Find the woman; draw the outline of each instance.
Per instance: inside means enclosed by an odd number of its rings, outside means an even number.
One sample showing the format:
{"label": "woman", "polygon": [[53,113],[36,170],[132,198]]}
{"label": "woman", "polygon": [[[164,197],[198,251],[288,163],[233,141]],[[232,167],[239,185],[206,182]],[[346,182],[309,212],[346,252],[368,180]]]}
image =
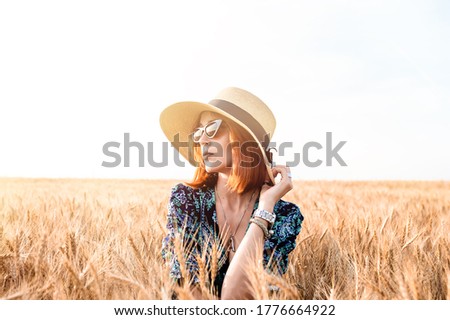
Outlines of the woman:
{"label": "woman", "polygon": [[[289,167],[283,166],[272,167],[269,143],[275,128],[275,119],[269,108],[257,96],[238,88],[227,88],[208,104],[196,102],[182,102],[171,105],[162,112],[160,121],[163,131],[181,155],[197,168],[192,183],[175,185],[170,196],[167,228],[169,233],[163,242],[162,256],[171,268],[171,276],[175,279],[188,281],[194,296],[201,299],[199,274],[204,264],[198,259],[203,259],[213,271],[212,279],[217,295],[222,299],[254,299],[247,270],[251,262],[262,261],[267,271],[282,274],[287,270],[288,254],[295,248],[295,241],[300,229],[303,218],[298,206],[280,199],[293,188]],[[177,251],[175,243],[178,236],[183,242],[183,254]],[[275,184],[275,176],[281,176],[279,182]]]}

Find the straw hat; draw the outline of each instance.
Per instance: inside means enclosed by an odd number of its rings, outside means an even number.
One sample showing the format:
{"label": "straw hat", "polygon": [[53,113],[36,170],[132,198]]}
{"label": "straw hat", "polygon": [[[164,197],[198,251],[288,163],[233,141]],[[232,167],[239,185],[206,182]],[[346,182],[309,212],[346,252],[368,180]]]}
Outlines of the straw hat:
{"label": "straw hat", "polygon": [[274,184],[274,179],[268,157],[268,148],[270,139],[273,135],[276,125],[276,121],[273,114],[266,104],[257,97],[251,93],[242,89],[234,87],[230,87],[223,90],[212,100],[207,103],[189,101],[179,102],[171,105],[162,111],[160,118],[160,124],[164,133],[175,149],[188,161],[195,166],[196,164],[193,158],[193,153],[189,150],[193,145],[191,134],[198,125],[199,118],[202,112],[214,112],[223,116],[228,119],[233,121],[250,133],[253,138],[258,144],[264,159],[270,179]]}

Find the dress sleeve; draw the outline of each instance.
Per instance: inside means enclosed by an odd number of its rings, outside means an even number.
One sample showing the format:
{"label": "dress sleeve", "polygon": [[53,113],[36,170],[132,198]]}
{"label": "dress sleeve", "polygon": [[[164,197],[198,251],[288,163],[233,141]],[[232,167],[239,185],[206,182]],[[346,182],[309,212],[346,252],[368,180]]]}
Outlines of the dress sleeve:
{"label": "dress sleeve", "polygon": [[286,273],[288,266],[288,255],[296,246],[296,239],[301,229],[303,217],[298,206],[291,203],[282,201],[277,204],[274,210],[277,214],[277,218],[273,227],[274,235],[266,241],[265,245],[266,253],[264,256],[265,264],[270,271],[277,271],[280,275]]}
{"label": "dress sleeve", "polygon": [[[162,248],[162,257],[169,266],[170,270],[170,277],[175,280],[180,281],[183,277],[195,283],[199,281],[197,276],[198,266],[196,259],[197,245],[196,236],[198,222],[195,216],[195,205],[192,189],[182,184],[178,184],[173,188],[169,199],[167,219],[167,227],[168,235],[163,239]],[[177,251],[175,248],[176,237],[180,238],[182,245],[182,257],[177,256]],[[183,275],[181,270],[180,261],[186,265],[186,271],[189,275]]]}

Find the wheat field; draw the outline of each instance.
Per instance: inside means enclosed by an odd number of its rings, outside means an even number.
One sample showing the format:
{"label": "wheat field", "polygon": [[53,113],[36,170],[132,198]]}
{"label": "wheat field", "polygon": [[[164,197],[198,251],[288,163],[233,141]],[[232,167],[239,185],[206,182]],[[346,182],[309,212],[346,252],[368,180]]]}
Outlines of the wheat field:
{"label": "wheat field", "polygon": [[[192,298],[187,289],[168,281],[168,271],[161,258],[161,243],[165,233],[166,206],[171,187],[178,181],[131,180],[23,179],[3,178],[0,182],[0,299],[170,299],[175,291],[182,300]],[[291,253],[289,270],[282,278],[256,273],[252,283],[257,299],[450,299],[450,182],[356,181],[296,181],[294,189],[284,199],[298,204],[305,218],[296,249]],[[268,289],[268,284],[276,284],[281,290],[272,294]],[[205,299],[218,298],[205,286]]]}

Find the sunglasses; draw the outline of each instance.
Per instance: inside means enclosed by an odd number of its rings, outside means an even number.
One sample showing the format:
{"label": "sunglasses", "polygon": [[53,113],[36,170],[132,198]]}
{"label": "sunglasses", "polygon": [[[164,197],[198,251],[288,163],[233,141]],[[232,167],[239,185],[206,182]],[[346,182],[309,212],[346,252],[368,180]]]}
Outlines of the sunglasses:
{"label": "sunglasses", "polygon": [[199,143],[203,133],[204,132],[207,137],[210,138],[214,138],[218,131],[222,122],[221,118],[210,122],[203,127],[196,128],[194,132],[192,134],[192,139],[195,143]]}

